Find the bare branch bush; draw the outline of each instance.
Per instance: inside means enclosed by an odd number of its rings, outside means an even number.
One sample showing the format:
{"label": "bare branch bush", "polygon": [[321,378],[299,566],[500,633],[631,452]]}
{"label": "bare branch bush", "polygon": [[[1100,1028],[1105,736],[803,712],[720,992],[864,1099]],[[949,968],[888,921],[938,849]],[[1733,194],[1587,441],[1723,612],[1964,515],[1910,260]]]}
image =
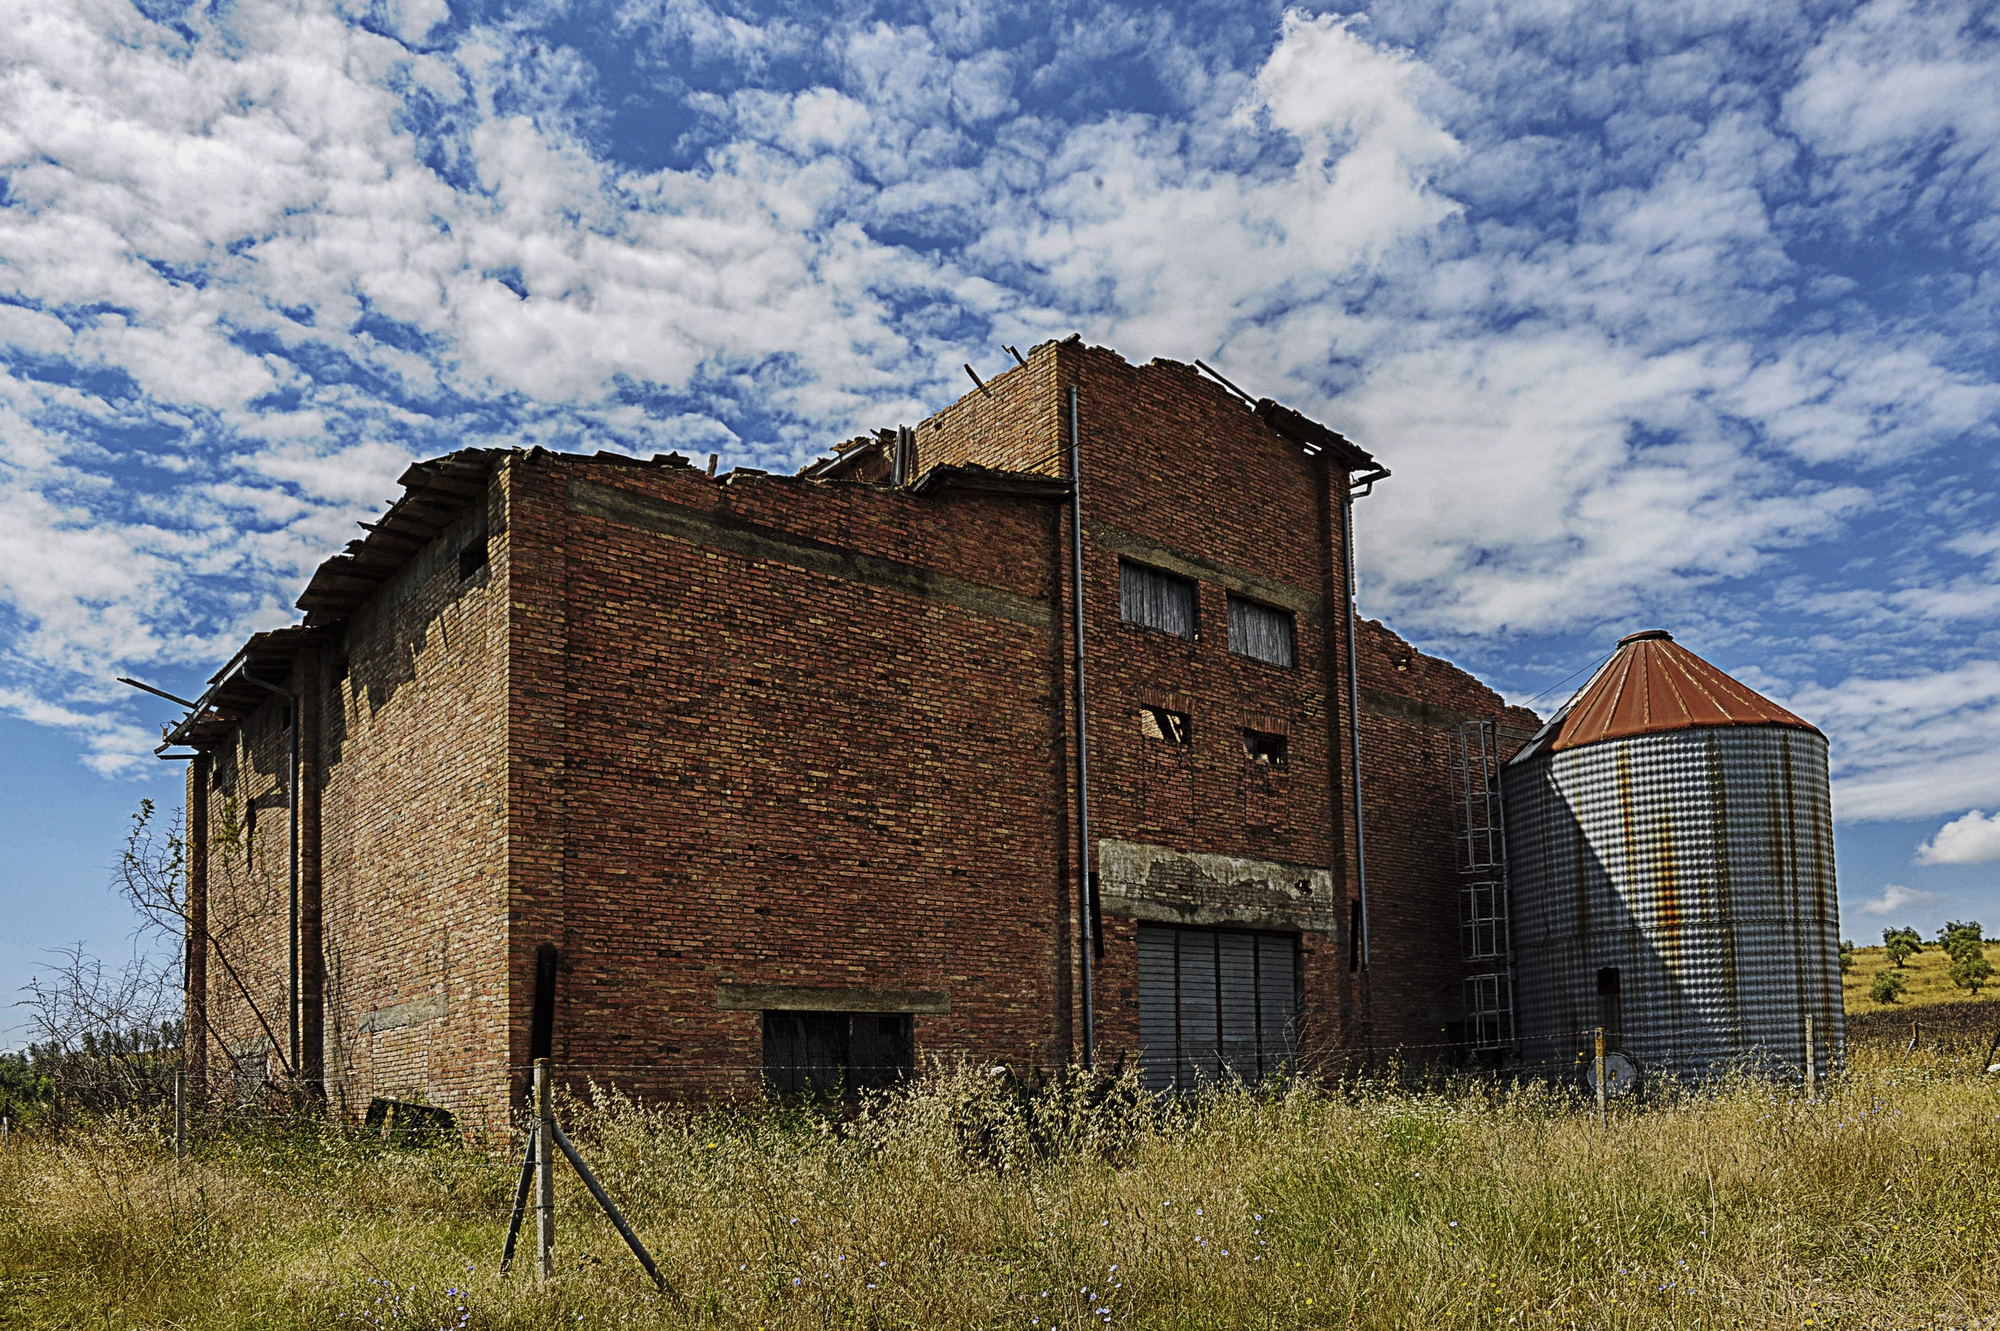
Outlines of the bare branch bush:
{"label": "bare branch bush", "polygon": [[25,1051],[0,1056],[0,1097],[15,1116],[25,1111],[58,1127],[76,1114],[149,1109],[168,1101],[181,1056],[185,906],[185,848],[177,818],[160,827],[155,804],[148,798],[134,816],[112,885],[137,914],[133,956],[121,966],[111,966],[79,945],[53,951],[56,958],[28,982],[17,1005],[26,1009],[34,1037]]}

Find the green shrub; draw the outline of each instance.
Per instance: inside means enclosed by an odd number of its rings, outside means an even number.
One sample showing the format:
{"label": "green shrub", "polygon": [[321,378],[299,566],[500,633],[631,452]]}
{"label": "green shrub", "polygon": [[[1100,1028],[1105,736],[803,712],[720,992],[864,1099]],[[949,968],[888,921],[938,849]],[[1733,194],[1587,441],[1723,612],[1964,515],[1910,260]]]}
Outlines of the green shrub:
{"label": "green shrub", "polygon": [[1855,946],[1852,940],[1842,940],[1839,949],[1839,958],[1841,973],[1846,974],[1850,973],[1856,968]]}
{"label": "green shrub", "polygon": [[1870,997],[1873,1002],[1880,1004],[1892,1004],[1898,1002],[1906,989],[1906,979],[1895,970],[1886,969],[1877,972],[1873,980],[1870,991]]}
{"label": "green shrub", "polygon": [[1985,957],[1982,950],[1962,950],[1954,954],[1948,973],[1952,982],[1956,987],[1968,990],[1976,994],[1980,988],[1993,974],[1993,966]]}

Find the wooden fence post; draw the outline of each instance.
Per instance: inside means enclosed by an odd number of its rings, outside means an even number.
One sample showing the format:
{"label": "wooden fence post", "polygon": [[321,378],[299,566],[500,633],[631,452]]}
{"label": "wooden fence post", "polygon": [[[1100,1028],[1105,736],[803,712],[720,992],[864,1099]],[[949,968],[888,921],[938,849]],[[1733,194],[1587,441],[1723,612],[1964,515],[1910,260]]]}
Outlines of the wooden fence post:
{"label": "wooden fence post", "polygon": [[1595,1029],[1595,1085],[1597,1108],[1601,1130],[1607,1130],[1607,1056],[1605,1028],[1600,1026]]}
{"label": "wooden fence post", "polygon": [[1804,1085],[1807,1100],[1816,1099],[1817,1071],[1814,1024],[1813,1013],[1807,1011],[1804,1018]]}

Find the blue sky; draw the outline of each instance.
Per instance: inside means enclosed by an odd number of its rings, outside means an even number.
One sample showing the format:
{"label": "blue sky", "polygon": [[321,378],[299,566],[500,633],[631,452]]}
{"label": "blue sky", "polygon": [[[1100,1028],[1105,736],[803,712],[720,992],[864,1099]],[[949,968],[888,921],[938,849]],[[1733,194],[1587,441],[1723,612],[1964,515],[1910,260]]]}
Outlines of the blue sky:
{"label": "blue sky", "polygon": [[1851,934],[2000,911],[2000,521],[1995,482],[2000,39],[1991,10],[1960,4],[1385,3],[1338,12],[1265,5],[725,5],[680,0],[501,4],[21,0],[0,58],[0,730],[12,762],[0,788],[0,988],[14,989],[50,945],[126,946],[105,882],[129,809],[178,788],[145,754],[168,710],[111,682],[129,672],[191,695],[247,632],[285,622],[307,572],[385,502],[406,460],[477,442],[722,454],[730,462],[789,469],[857,430],[915,420],[959,395],[962,362],[1001,367],[1002,348],[1078,331],[1135,359],[1197,357],[1362,439],[1397,472],[1362,508],[1363,609],[1524,700],[1598,658],[1622,632],[1657,625],[1826,728],[1834,740],[1843,902]]}

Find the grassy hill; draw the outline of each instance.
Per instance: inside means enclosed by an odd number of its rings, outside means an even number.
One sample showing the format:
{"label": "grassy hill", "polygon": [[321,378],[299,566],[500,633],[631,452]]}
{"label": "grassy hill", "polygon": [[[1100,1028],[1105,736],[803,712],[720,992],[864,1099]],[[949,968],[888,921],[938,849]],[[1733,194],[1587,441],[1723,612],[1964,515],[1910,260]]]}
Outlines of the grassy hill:
{"label": "grassy hill", "polygon": [[1893,1004],[1877,1004],[1869,997],[1875,973],[1890,968],[1883,946],[1858,947],[1855,952],[1856,967],[1843,978],[1845,1008],[1850,1016],[1911,1010],[1937,1004],[1969,1002],[1996,1004],[1996,1015],[2000,1015],[2000,939],[1986,943],[1986,957],[1995,966],[1996,976],[1976,996],[1954,986],[1948,976],[1949,959],[1935,942],[1927,942],[1922,952],[1907,959],[1902,970],[1908,989],[1900,1001]]}

